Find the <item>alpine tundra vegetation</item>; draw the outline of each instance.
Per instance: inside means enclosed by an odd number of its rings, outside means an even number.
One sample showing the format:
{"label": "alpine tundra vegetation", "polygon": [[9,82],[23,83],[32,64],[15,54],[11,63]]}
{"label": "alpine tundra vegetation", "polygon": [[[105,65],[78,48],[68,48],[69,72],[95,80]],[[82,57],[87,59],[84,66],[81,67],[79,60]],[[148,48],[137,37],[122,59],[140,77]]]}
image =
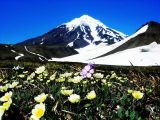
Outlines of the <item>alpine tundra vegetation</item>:
{"label": "alpine tundra vegetation", "polygon": [[[143,68],[145,67],[135,69],[135,67],[131,68],[125,67],[124,68],[120,67],[119,68],[111,66],[101,66],[90,63],[86,65],[77,63],[61,63],[57,63],[46,65],[49,63],[41,65],[40,64],[35,67],[29,67],[26,63],[26,66],[20,67],[17,69],[13,69],[6,75],[1,73],[0,98],[0,119],[5,120],[15,119],[20,120],[28,119],[33,120],[41,120],[45,119],[49,120],[56,119],[91,119],[100,119],[104,120],[109,119],[126,119],[135,120],[152,119],[156,120],[160,119],[160,105],[159,107],[160,99],[160,91],[159,80],[160,82],[159,70],[155,68]],[[86,72],[92,69],[94,72],[88,73]],[[5,72],[2,69],[1,72]]]}

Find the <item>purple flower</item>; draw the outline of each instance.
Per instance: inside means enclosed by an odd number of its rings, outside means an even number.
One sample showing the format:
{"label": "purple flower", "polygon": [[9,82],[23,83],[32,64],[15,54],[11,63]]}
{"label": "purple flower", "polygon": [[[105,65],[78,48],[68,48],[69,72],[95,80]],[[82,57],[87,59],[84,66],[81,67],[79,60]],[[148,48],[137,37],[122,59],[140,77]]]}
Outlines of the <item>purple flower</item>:
{"label": "purple flower", "polygon": [[90,78],[94,72],[94,69],[95,65],[91,63],[90,63],[84,67],[81,72],[82,73],[80,73],[83,78]]}

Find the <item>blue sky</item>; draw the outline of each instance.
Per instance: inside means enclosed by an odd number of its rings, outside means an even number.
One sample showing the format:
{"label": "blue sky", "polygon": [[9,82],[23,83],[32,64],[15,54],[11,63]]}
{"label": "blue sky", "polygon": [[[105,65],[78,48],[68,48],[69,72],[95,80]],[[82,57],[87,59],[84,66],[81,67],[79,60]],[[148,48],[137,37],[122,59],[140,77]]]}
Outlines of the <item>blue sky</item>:
{"label": "blue sky", "polygon": [[1,0],[0,3],[0,43],[8,43],[13,44],[42,34],[52,29],[61,24],[69,21],[76,17],[80,17],[81,15],[86,14],[98,19],[106,25],[117,30],[126,34],[130,35],[136,31],[140,26],[148,21],[152,20],[160,22],[160,13],[159,15],[160,7],[160,0]]}

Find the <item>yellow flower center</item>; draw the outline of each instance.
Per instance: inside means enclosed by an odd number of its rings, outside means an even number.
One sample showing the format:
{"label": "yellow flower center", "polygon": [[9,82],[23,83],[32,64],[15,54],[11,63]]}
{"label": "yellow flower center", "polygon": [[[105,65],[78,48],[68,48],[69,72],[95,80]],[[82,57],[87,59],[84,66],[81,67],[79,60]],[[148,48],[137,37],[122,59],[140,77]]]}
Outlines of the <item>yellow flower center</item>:
{"label": "yellow flower center", "polygon": [[40,108],[39,108],[35,111],[35,115],[37,118],[41,118],[44,114],[44,110]]}

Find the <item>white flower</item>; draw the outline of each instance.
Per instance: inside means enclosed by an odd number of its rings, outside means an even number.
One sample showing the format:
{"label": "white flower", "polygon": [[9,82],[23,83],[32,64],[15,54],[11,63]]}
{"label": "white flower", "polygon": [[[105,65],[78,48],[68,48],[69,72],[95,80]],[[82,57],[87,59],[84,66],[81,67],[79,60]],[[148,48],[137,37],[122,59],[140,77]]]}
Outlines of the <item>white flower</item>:
{"label": "white flower", "polygon": [[34,72],[30,74],[27,78],[27,80],[30,80],[34,78],[35,77],[35,73]]}
{"label": "white flower", "polygon": [[12,92],[11,91],[6,93],[5,94],[5,95],[0,98],[0,101],[5,102],[5,101],[9,101],[9,100],[12,96]]}
{"label": "white flower", "polygon": [[78,103],[80,100],[80,96],[76,94],[73,94],[69,96],[68,99],[71,103]]}
{"label": "white flower", "polygon": [[60,75],[60,77],[65,77],[66,78],[71,77],[73,73],[66,73],[68,72],[65,73]]}
{"label": "white flower", "polygon": [[44,72],[45,70],[45,66],[40,66],[42,67],[37,68],[35,72],[36,74],[40,74]]}
{"label": "white flower", "polygon": [[3,103],[3,108],[4,106],[5,110],[8,110],[12,102],[12,101],[11,97],[8,101]]}
{"label": "white flower", "polygon": [[92,92],[89,92],[86,96],[87,99],[91,100],[96,98],[96,94],[95,91],[90,91]]}
{"label": "white flower", "polygon": [[66,96],[68,96],[72,94],[73,92],[73,88],[72,90],[68,90],[63,89],[61,90],[61,94],[62,94]]}
{"label": "white flower", "polygon": [[20,83],[18,82],[14,82],[8,86],[10,87],[8,88],[14,88]]}
{"label": "white flower", "polygon": [[86,80],[81,83],[86,84],[87,84],[88,81]]}
{"label": "white flower", "polygon": [[55,80],[57,82],[64,82],[65,80],[66,79],[62,77]]}
{"label": "white flower", "polygon": [[47,80],[46,83],[47,84],[51,82],[51,80]]}
{"label": "white flower", "polygon": [[82,76],[77,76],[73,78],[72,81],[74,83],[78,83],[83,79]]}
{"label": "white flower", "polygon": [[48,76],[48,72],[46,71],[44,71],[43,74],[45,77]]}
{"label": "white flower", "polygon": [[106,82],[106,79],[102,79],[101,82],[105,84],[106,84],[107,80]]}
{"label": "white flower", "polygon": [[0,91],[3,92],[8,90],[8,86],[6,85],[4,86],[0,86]]}
{"label": "white flower", "polygon": [[24,74],[27,74],[29,72],[27,71],[23,71]]}
{"label": "white flower", "polygon": [[3,106],[0,106],[0,120],[2,120],[2,117],[4,113],[5,109]]}
{"label": "white flower", "polygon": [[41,103],[45,101],[48,95],[48,94],[43,93],[34,98],[35,101]]}
{"label": "white flower", "polygon": [[32,120],[38,120],[44,115],[45,111],[45,104],[41,103],[42,104],[37,104],[33,110],[32,109],[32,114],[30,118]]}
{"label": "white flower", "polygon": [[133,97],[138,100],[141,99],[142,99],[142,98],[144,94],[145,93],[143,93],[139,91],[133,91],[132,94]]}
{"label": "white flower", "polygon": [[116,73],[113,72],[110,78],[110,79],[117,78],[117,77]]}
{"label": "white flower", "polygon": [[101,79],[105,76],[104,75],[100,73],[96,73],[92,75],[96,78]]}
{"label": "white flower", "polygon": [[4,81],[2,80],[4,79],[0,78],[0,82]]}
{"label": "white flower", "polygon": [[107,74],[106,79],[109,79],[110,77],[110,75],[108,75]]}
{"label": "white flower", "polygon": [[130,93],[131,93],[135,90],[128,89],[127,92]]}
{"label": "white flower", "polygon": [[26,76],[23,74],[17,75],[21,78],[24,78]]}
{"label": "white flower", "polygon": [[113,85],[112,84],[111,82],[107,82],[107,86],[109,87]]}
{"label": "white flower", "polygon": [[54,74],[50,76],[50,80],[55,80],[57,73],[56,71]]}

